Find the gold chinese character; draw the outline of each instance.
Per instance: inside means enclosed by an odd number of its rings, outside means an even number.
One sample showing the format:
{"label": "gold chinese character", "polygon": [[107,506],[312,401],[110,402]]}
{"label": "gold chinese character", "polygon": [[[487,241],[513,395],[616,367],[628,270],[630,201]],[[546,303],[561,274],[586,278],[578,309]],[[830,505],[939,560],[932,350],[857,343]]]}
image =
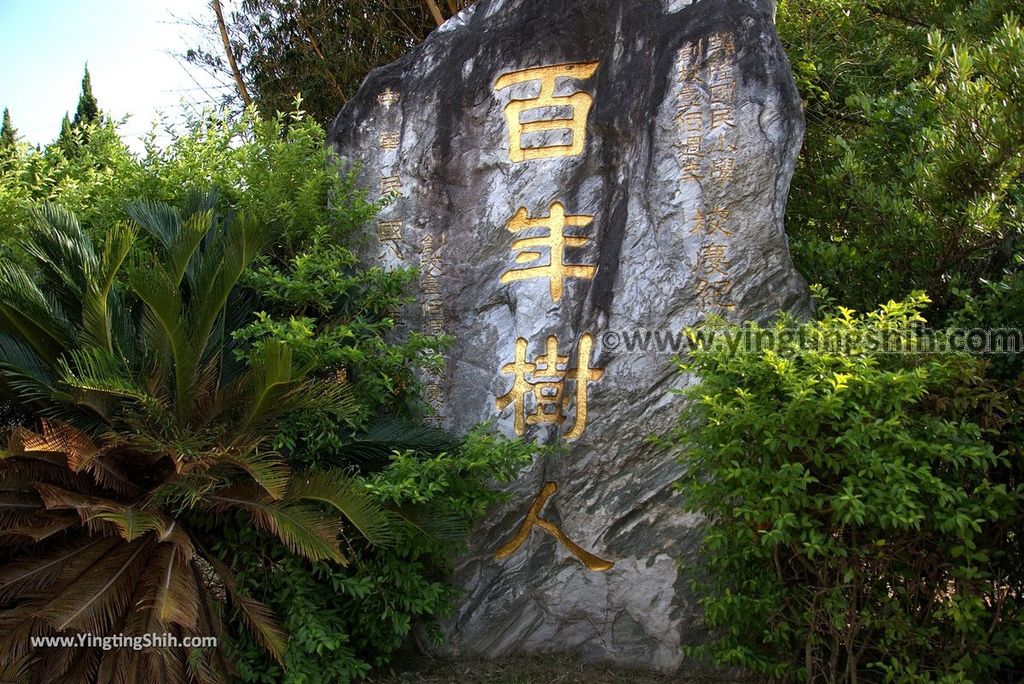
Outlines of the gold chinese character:
{"label": "gold chinese character", "polygon": [[[565,410],[572,399],[564,394],[565,381],[575,381],[575,422],[564,438],[570,440],[579,438],[584,431],[587,417],[588,385],[604,376],[604,369],[589,367],[593,338],[588,332],[581,336],[577,358],[577,367],[571,370],[568,366],[569,357],[558,354],[558,342],[555,336],[547,336],[545,353],[530,363],[526,359],[528,341],[524,338],[516,338],[515,360],[502,366],[501,373],[514,376],[513,386],[508,392],[496,399],[496,406],[499,411],[512,404],[515,412],[515,429],[518,436],[524,433],[526,425],[545,424],[561,425],[566,419]],[[527,414],[527,396],[533,397],[534,411]]]}
{"label": "gold chinese character", "polygon": [[611,561],[605,560],[583,549],[569,539],[557,525],[539,516],[546,502],[559,489],[555,482],[547,482],[543,486],[530,508],[525,519],[513,537],[496,551],[494,555],[495,560],[500,560],[511,555],[521,547],[528,537],[534,525],[550,534],[570,552],[580,560],[590,571],[602,572],[611,569],[615,564]]}
{"label": "gold chinese character", "polygon": [[401,240],[403,237],[404,221],[399,220],[378,221],[378,235],[381,242]]}
{"label": "gold chinese character", "polygon": [[682,85],[677,103],[677,110],[684,111],[699,104],[702,96],[700,89],[694,83],[687,82]]}
{"label": "gold chinese character", "polygon": [[439,295],[441,292],[441,279],[432,273],[426,273],[420,281],[420,288],[423,294],[430,295]]}
{"label": "gold chinese character", "polygon": [[708,83],[716,84],[733,80],[733,68],[731,64],[721,61],[715,61],[710,64],[708,71]]}
{"label": "gold chinese character", "polygon": [[727,229],[727,223],[729,215],[729,210],[720,208],[712,208],[705,214],[702,208],[698,208],[696,219],[694,224],[690,231],[690,235],[699,235],[703,234],[710,235],[720,233],[728,237],[732,237],[733,233]]}
{"label": "gold chinese character", "polygon": [[378,103],[385,107],[386,110],[399,101],[401,95],[390,88],[388,88],[378,95]]}
{"label": "gold chinese character", "polygon": [[694,76],[701,60],[700,46],[696,43],[686,43],[677,52],[677,57],[679,77],[680,81],[686,81],[691,80]]}
{"label": "gold chinese character", "polygon": [[390,193],[401,194],[401,185],[400,176],[396,175],[391,176],[382,176],[380,179],[380,194],[385,195]]}
{"label": "gold chinese character", "polygon": [[735,55],[735,45],[733,33],[717,33],[708,36],[708,58],[713,59],[726,61]]}
{"label": "gold chinese character", "polygon": [[726,136],[723,134],[719,134],[711,152],[728,153],[735,153],[737,150],[737,145],[726,142]]}
{"label": "gold chinese character", "polygon": [[423,320],[426,324],[428,334],[440,334],[443,329],[444,317],[444,310],[442,301],[439,299],[430,299],[422,303],[421,308],[421,312]]}
{"label": "gold chinese character", "polygon": [[687,112],[679,117],[683,123],[684,131],[701,131],[703,128],[703,119],[701,111],[694,111],[692,112]]}
{"label": "gold chinese character", "polygon": [[683,147],[683,154],[686,155],[700,156],[701,154],[702,136],[698,135],[691,135],[686,137]]}
{"label": "gold chinese character", "polygon": [[683,181],[700,181],[703,177],[700,166],[700,158],[692,156],[684,156],[681,168],[681,173]]}
{"label": "gold chinese character", "polygon": [[735,171],[735,159],[731,158],[712,159],[711,174],[713,179],[723,181],[728,181],[733,178]]}
{"label": "gold chinese character", "polygon": [[695,293],[702,307],[716,306],[731,309],[736,305],[726,300],[732,288],[732,282],[726,279],[711,281],[703,277],[699,278],[695,289]]}
{"label": "gold chinese character", "polygon": [[397,132],[382,132],[379,137],[379,145],[380,149],[385,150],[396,149],[399,147],[400,139],[400,134]]}
{"label": "gold chinese character", "polygon": [[380,256],[385,257],[390,253],[395,260],[402,261],[404,258],[400,251],[399,242],[396,240],[383,241],[384,249],[384,254]]}
{"label": "gold chinese character", "polygon": [[515,257],[516,263],[527,264],[540,260],[543,253],[527,248],[546,247],[548,251],[548,261],[547,265],[510,269],[500,276],[500,282],[505,283],[534,278],[548,278],[551,297],[556,303],[562,297],[564,278],[574,277],[584,279],[592,279],[596,270],[595,265],[566,264],[564,260],[566,247],[579,247],[585,245],[590,238],[565,234],[565,227],[570,226],[580,227],[589,225],[594,217],[589,215],[566,215],[563,204],[555,202],[549,207],[549,216],[530,217],[526,208],[522,206],[507,223],[506,228],[513,233],[540,227],[548,228],[548,235],[513,240],[511,250],[522,250]]}
{"label": "gold chinese character", "polygon": [[[498,78],[494,86],[497,91],[517,84],[533,81],[540,81],[540,91],[536,97],[511,101],[504,109],[510,137],[509,158],[514,162],[535,159],[574,156],[580,154],[584,148],[586,123],[593,97],[583,91],[567,96],[554,96],[554,90],[557,79],[562,78],[581,80],[588,78],[596,71],[599,62],[588,62],[538,67],[507,73]],[[527,148],[523,147],[522,135],[526,134],[561,129],[569,130],[572,142],[565,144],[547,145]],[[522,123],[521,116],[523,112],[552,107],[569,108],[570,112],[568,117],[561,116]]]}
{"label": "gold chinese character", "polygon": [[[421,240],[420,265],[420,269],[423,274],[431,274],[440,275],[443,270],[441,258],[435,247],[435,240],[433,236],[429,235],[425,235]],[[439,244],[442,240],[436,240]]]}
{"label": "gold chinese character", "polygon": [[727,109],[713,108],[711,110],[711,129],[715,128],[720,125],[725,125],[731,127],[735,127],[736,125],[734,114],[734,110],[730,108]]}
{"label": "gold chinese character", "polygon": [[709,276],[715,274],[726,275],[725,269],[729,267],[730,263],[726,258],[726,247],[722,245],[709,244],[702,247],[698,256],[698,262],[699,272],[703,275]]}
{"label": "gold chinese character", "polygon": [[730,108],[735,105],[736,97],[736,82],[734,80],[720,84],[712,85],[710,89],[712,103],[719,104]]}
{"label": "gold chinese character", "polygon": [[440,384],[436,381],[432,381],[425,385],[425,399],[427,403],[435,406],[443,402],[443,390]]}

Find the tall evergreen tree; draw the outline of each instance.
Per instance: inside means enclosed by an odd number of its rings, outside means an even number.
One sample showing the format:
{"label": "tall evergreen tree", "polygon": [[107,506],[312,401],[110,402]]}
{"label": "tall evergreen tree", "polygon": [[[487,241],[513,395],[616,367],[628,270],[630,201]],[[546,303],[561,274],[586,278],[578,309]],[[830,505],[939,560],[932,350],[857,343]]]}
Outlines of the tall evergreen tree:
{"label": "tall evergreen tree", "polygon": [[5,151],[11,150],[15,148],[17,140],[17,130],[13,127],[8,109],[4,108],[3,114],[2,125],[0,125],[0,150]]}
{"label": "tall evergreen tree", "polygon": [[87,66],[85,66],[81,92],[73,122],[74,127],[80,127],[87,124],[97,123],[100,119],[100,114],[96,98],[93,94],[91,84],[91,77]]}

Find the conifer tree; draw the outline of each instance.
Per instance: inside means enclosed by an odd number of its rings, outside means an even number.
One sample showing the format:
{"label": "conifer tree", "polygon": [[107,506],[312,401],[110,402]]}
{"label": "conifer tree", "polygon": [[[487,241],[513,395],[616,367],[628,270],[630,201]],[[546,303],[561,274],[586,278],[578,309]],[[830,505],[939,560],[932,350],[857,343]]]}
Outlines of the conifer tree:
{"label": "conifer tree", "polygon": [[76,127],[80,127],[87,124],[98,123],[100,119],[100,115],[97,101],[92,91],[90,73],[86,65],[84,72],[81,91],[75,115],[72,123]]}
{"label": "conifer tree", "polygon": [[9,111],[6,107],[3,112],[2,124],[0,124],[0,154],[6,155],[8,153],[15,150],[17,141],[17,131],[12,124]]}

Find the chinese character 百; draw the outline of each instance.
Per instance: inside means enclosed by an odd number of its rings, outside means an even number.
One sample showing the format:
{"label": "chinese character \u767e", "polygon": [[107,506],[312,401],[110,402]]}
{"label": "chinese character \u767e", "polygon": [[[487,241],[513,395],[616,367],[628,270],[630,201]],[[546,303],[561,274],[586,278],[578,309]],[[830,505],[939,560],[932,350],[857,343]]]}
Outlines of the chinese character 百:
{"label": "chinese character \u767e", "polygon": [[[588,62],[538,67],[508,73],[499,77],[493,86],[497,91],[518,84],[533,81],[540,81],[539,94],[533,98],[513,100],[503,109],[509,129],[509,159],[514,162],[520,162],[525,160],[579,155],[584,149],[586,123],[592,100],[592,96],[582,91],[571,95],[554,95],[556,80],[562,78],[581,80],[589,78],[597,69],[599,62]],[[570,131],[571,142],[564,144],[549,144],[541,146],[523,147],[522,135],[562,129]],[[543,108],[569,108],[569,115],[524,122],[520,118],[524,112]]]}
{"label": "chinese character \u767e", "polygon": [[514,257],[517,264],[527,264],[541,260],[542,253],[529,248],[544,247],[548,249],[548,263],[544,265],[510,269],[500,276],[501,284],[533,278],[549,278],[549,292],[554,301],[559,301],[563,292],[564,279],[570,277],[592,279],[596,270],[595,265],[565,264],[565,248],[584,246],[590,238],[565,234],[566,226],[580,227],[589,225],[594,217],[589,215],[566,215],[563,204],[554,202],[550,207],[548,216],[530,217],[526,207],[521,207],[507,223],[506,228],[513,233],[535,228],[548,228],[547,236],[522,238],[512,241],[511,250],[522,250]]}
{"label": "chinese character \u767e", "polygon": [[[585,428],[587,415],[588,385],[604,376],[604,369],[593,368],[589,365],[593,339],[588,332],[580,337],[576,368],[568,368],[569,357],[558,355],[558,342],[555,336],[547,336],[545,353],[535,358],[534,362],[527,361],[527,339],[519,337],[516,341],[515,360],[502,366],[501,373],[514,376],[512,389],[496,399],[496,406],[499,411],[512,403],[514,409],[516,434],[523,435],[526,425],[545,424],[561,425],[566,419],[565,411],[571,401],[575,399],[575,420],[573,426],[565,435],[566,439],[575,439],[581,436]],[[575,393],[569,397],[565,393],[565,381],[575,381]],[[534,408],[533,412],[528,412],[527,397],[531,397]]]}
{"label": "chinese character \u767e", "polygon": [[598,572],[607,571],[613,567],[614,563],[587,552],[569,539],[558,526],[550,521],[539,516],[546,502],[559,489],[555,482],[546,482],[532,504],[524,521],[520,526],[514,536],[494,553],[494,560],[500,560],[511,555],[521,547],[528,537],[534,525],[550,534],[589,569]]}

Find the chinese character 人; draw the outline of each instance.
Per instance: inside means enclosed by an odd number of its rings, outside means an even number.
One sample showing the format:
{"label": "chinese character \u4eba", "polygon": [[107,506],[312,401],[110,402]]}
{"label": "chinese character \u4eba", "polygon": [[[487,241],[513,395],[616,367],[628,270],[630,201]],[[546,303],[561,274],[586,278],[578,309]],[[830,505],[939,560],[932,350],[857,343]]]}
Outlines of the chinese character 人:
{"label": "chinese character \u4eba", "polygon": [[570,540],[558,526],[550,521],[540,517],[541,512],[548,499],[557,491],[558,487],[555,482],[546,482],[531,506],[525,519],[513,537],[496,551],[494,555],[495,560],[500,560],[509,556],[519,549],[526,540],[535,525],[544,531],[550,534],[589,569],[598,572],[610,570],[614,565],[613,561],[608,561],[586,551]]}

